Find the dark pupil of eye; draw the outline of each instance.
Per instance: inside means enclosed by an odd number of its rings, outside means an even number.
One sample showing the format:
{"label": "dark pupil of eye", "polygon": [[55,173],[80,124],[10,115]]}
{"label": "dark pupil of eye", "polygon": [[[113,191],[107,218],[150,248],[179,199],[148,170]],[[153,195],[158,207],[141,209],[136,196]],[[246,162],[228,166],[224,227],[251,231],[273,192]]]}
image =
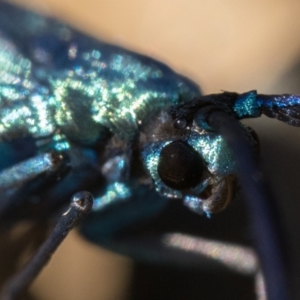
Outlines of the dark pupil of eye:
{"label": "dark pupil of eye", "polygon": [[174,141],[169,144],[162,149],[159,160],[158,167],[158,173],[162,181],[168,186],[174,189],[179,190],[187,189],[196,186],[199,182],[202,176],[204,169],[204,162],[200,155],[189,145],[181,141]]}
{"label": "dark pupil of eye", "polygon": [[186,119],[182,118],[178,118],[176,119],[175,119],[173,124],[176,129],[183,129],[187,126],[187,122]]}

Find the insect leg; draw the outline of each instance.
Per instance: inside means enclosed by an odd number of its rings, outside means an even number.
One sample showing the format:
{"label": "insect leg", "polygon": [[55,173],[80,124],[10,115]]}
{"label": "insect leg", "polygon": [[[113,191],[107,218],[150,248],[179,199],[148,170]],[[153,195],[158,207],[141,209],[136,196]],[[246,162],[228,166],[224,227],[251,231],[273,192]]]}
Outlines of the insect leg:
{"label": "insect leg", "polygon": [[73,197],[68,209],[60,218],[50,235],[30,261],[26,264],[24,268],[9,281],[4,288],[0,300],[14,300],[21,296],[31,284],[44,266],[46,265],[52,255],[73,227],[91,210],[93,202],[93,196],[88,192],[78,192]]}
{"label": "insect leg", "polygon": [[267,294],[270,299],[289,299],[289,292],[287,282],[287,256],[285,251],[282,233],[282,229],[279,223],[278,212],[275,207],[272,196],[263,181],[257,160],[241,126],[238,121],[224,112],[217,108],[212,106],[207,106],[198,112],[200,116],[204,114],[208,124],[223,137],[236,159],[236,171],[243,190],[250,214],[249,215],[256,244],[256,248],[266,283]]}
{"label": "insect leg", "polygon": [[222,264],[232,271],[245,275],[255,276],[256,294],[258,300],[267,300],[266,295],[264,279],[261,273],[255,252],[251,249],[247,247],[218,241],[210,240],[204,238],[189,236],[185,234],[175,233],[164,235],[163,241],[166,246],[178,249],[199,255]]}
{"label": "insect leg", "polygon": [[4,199],[1,199],[0,216],[4,213],[13,205],[15,201],[19,201],[19,199],[15,200],[14,195],[23,187],[31,181],[35,179],[43,174],[51,175],[57,173],[62,170],[65,165],[65,158],[63,154],[54,152],[42,154],[17,164],[11,167],[0,172],[0,194],[5,195]]}

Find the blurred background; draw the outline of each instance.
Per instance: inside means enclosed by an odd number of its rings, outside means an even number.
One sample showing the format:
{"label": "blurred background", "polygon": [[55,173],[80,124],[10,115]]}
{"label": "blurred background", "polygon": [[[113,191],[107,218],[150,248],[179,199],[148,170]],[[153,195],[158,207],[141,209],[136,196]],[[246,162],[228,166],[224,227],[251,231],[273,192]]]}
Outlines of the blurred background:
{"label": "blurred background", "polygon": [[[232,0],[150,0],[124,0],[120,1],[110,0],[19,0],[20,4],[35,10],[54,16],[95,37],[149,55],[166,63],[179,72],[191,78],[200,85],[204,93],[218,92],[222,90],[241,92],[257,89],[261,93],[300,93],[300,2],[296,0],[254,0],[250,1]],[[160,280],[168,280],[167,275],[178,271],[155,268],[151,265],[133,264],[130,259],[104,250],[85,241],[73,231],[57,252],[51,262],[33,285],[32,290],[37,299],[89,299],[93,300],[134,299],[199,299],[210,282],[214,290],[222,282],[232,290],[237,289],[233,282],[238,279],[233,277],[231,282],[227,282],[224,276],[216,282],[212,275],[207,275],[208,281],[204,281],[200,274],[192,274],[193,285],[183,285],[181,289],[195,289],[195,294],[187,298],[184,293],[176,297],[171,293],[188,272],[182,272],[172,278],[174,286],[160,285],[154,283],[161,274]],[[278,197],[283,216],[291,256],[295,263],[290,283],[295,286],[300,282],[300,264],[297,259],[300,247],[298,235],[300,206],[299,201],[299,186],[300,163],[298,157],[300,153],[300,130],[265,118],[247,121],[257,132],[261,138],[263,158],[266,173],[271,182]],[[229,299],[253,299],[252,283],[246,283],[244,291]],[[221,296],[208,296],[200,299],[228,299]],[[163,289],[169,290],[167,294],[162,293]],[[247,224],[242,230],[247,231]]]}

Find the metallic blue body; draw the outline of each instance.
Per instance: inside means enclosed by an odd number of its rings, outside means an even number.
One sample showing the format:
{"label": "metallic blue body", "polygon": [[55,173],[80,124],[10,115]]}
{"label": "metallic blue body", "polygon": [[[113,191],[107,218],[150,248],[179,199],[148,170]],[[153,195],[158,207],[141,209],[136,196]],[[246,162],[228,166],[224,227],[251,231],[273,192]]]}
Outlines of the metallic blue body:
{"label": "metallic blue body", "polygon": [[[21,218],[32,218],[39,221],[47,219],[60,212],[72,196],[79,191],[89,191],[95,198],[93,210],[82,225],[81,232],[92,242],[110,247],[127,254],[136,254],[140,257],[167,260],[168,253],[159,253],[163,248],[161,235],[156,253],[140,236],[123,237],[121,233],[132,228],[139,221],[146,221],[154,217],[172,200],[176,205],[180,201],[192,211],[207,216],[225,209],[236,193],[236,160],[227,144],[230,134],[225,139],[208,120],[214,110],[234,120],[241,139],[235,139],[238,150],[243,139],[255,147],[257,142],[251,130],[235,120],[246,118],[255,118],[263,114],[300,127],[300,95],[259,95],[255,90],[241,94],[226,92],[204,96],[194,82],[176,73],[167,66],[151,58],[91,38],[55,20],[0,2],[0,224],[13,223]],[[182,253],[173,254],[177,262],[181,259]],[[151,243],[153,239],[151,231],[148,237]],[[171,218],[180,223],[176,218],[174,213]]]}
{"label": "metallic blue body", "polygon": [[[170,189],[159,180],[153,164],[149,163],[155,159],[155,153],[151,150],[156,144],[163,145],[177,138],[177,133],[161,137],[165,134],[156,133],[164,126],[172,126],[173,120],[167,115],[170,108],[200,97],[200,91],[193,82],[175,73],[165,65],[150,58],[87,37],[52,19],[46,18],[2,3],[0,13],[0,32],[1,36],[0,59],[0,137],[4,154],[7,148],[14,148],[14,144],[22,143],[22,148],[31,149],[19,159],[17,154],[9,166],[7,157],[2,156],[2,169],[10,167],[26,158],[53,151],[60,152],[68,158],[71,171],[64,177],[60,173],[52,176],[61,178],[59,182],[49,183],[47,179],[31,188],[25,187],[23,194],[28,196],[28,202],[37,201],[52,206],[52,198],[61,199],[57,203],[63,202],[80,187],[84,188],[89,182],[96,197],[95,210],[103,207],[103,203],[108,203],[134,196],[136,179],[129,174],[135,165],[146,162],[138,180],[150,188],[152,184],[147,177],[149,172],[158,192],[168,198],[183,198],[182,192]],[[230,155],[221,138],[210,132],[197,134],[198,128],[193,126],[194,131],[188,143],[204,156],[213,178],[200,183],[190,193],[195,197],[209,185],[219,184],[223,177],[234,172]],[[142,157],[131,157],[130,148],[137,143],[139,153],[144,153]],[[181,139],[186,139],[190,132],[186,132]],[[2,172],[7,177],[10,173],[6,169]],[[18,29],[12,20],[18,19]],[[203,211],[201,204],[197,211]],[[42,164],[37,160],[35,164]],[[209,208],[205,209],[209,213]]]}
{"label": "metallic blue body", "polygon": [[[119,173],[126,167],[126,143],[130,143],[138,137],[139,133],[152,115],[169,106],[178,104],[200,95],[198,87],[188,79],[178,75],[165,65],[147,57],[107,44],[100,42],[68,28],[63,24],[51,19],[1,3],[0,16],[0,78],[0,112],[1,116],[0,127],[1,150],[2,156],[0,162],[1,169],[6,169],[19,162],[39,154],[54,151],[66,153],[72,166],[70,174],[49,190],[49,196],[39,196],[41,202],[51,203],[50,197],[59,198],[62,203],[72,194],[77,183],[91,180],[85,173],[91,173],[91,177],[98,178],[97,188],[92,188],[103,194],[103,198],[98,198],[94,207],[102,207],[102,203],[116,198],[107,195],[114,194],[123,199],[129,188],[123,183],[115,184],[123,175]],[[105,148],[113,138],[117,145],[115,149],[121,162],[114,164],[116,153],[108,153]],[[105,179],[98,170],[102,165]],[[14,22],[17,18],[18,28]],[[30,191],[29,198],[33,196]],[[111,187],[105,192],[106,187]]]}
{"label": "metallic blue body", "polygon": [[[209,214],[225,208],[234,195],[235,167],[234,159],[224,140],[207,125],[204,117],[195,114],[201,107],[210,105],[223,110],[237,119],[257,117],[262,113],[281,119],[293,125],[297,125],[297,109],[290,108],[299,105],[299,97],[294,95],[270,96],[259,95],[254,91],[242,94],[230,93],[202,96],[196,84],[173,71],[165,65],[148,57],[92,39],[54,20],[0,2],[0,148],[2,155],[0,161],[0,179],[4,182],[0,190],[15,210],[15,199],[22,195],[22,203],[39,203],[54,210],[62,204],[79,189],[90,189],[96,197],[94,211],[99,210],[111,203],[135,198],[137,189],[156,190],[158,199],[182,199],[187,206],[196,212]],[[204,172],[196,183],[185,189],[169,186],[158,171],[163,149],[179,140],[204,161]],[[51,164],[50,153],[55,153],[60,165]],[[175,128],[177,120],[185,120],[186,125],[182,128]],[[245,127],[245,133],[252,140],[249,130]],[[42,165],[49,166],[47,171]]]}
{"label": "metallic blue body", "polygon": [[[121,226],[151,215],[164,206],[168,199],[181,199],[191,210],[209,215],[226,207],[235,194],[235,160],[222,137],[214,132],[206,122],[205,116],[197,115],[199,108],[206,106],[223,110],[237,119],[257,117],[263,113],[299,127],[299,96],[293,95],[270,96],[260,95],[253,91],[242,94],[225,92],[220,94],[202,96],[197,85],[156,60],[118,47],[103,43],[74,30],[59,22],[15,7],[9,4],[0,3],[0,191],[2,198],[9,199],[1,206],[14,214],[21,207],[20,216],[32,216],[31,207],[38,205],[42,207],[40,216],[47,216],[65,203],[77,190],[90,190],[96,199],[93,211],[101,211],[106,207],[125,200],[130,204],[138,199],[138,209],[122,222],[122,214],[109,223],[110,228]],[[179,140],[188,149],[195,154],[197,160],[200,156],[204,170],[196,184],[183,189],[175,188],[167,184],[158,171],[163,148]],[[91,226],[96,234],[103,230],[100,219]],[[254,144],[250,131],[244,127],[245,133]]]}

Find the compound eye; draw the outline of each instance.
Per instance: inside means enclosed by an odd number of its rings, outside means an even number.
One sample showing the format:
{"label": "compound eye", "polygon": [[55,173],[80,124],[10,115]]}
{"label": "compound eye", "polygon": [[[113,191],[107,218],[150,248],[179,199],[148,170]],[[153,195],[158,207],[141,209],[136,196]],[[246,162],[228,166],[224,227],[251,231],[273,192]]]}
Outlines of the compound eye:
{"label": "compound eye", "polygon": [[158,173],[161,179],[165,184],[171,188],[178,190],[182,190],[187,189],[194,187],[198,184],[201,179],[205,166],[204,162],[202,158],[191,146],[184,142],[180,141],[174,141],[169,144],[162,149],[159,160],[158,165]]}

